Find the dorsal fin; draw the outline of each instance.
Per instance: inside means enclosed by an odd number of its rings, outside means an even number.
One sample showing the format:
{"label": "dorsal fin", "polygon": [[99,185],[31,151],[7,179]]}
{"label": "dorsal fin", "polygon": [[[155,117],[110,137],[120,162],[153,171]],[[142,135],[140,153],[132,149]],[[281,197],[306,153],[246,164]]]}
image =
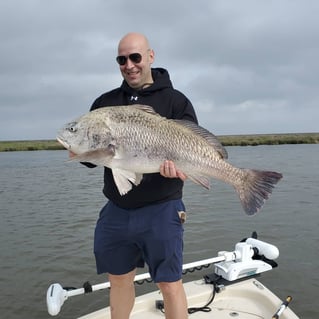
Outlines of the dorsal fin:
{"label": "dorsal fin", "polygon": [[186,127],[192,131],[196,134],[200,135],[202,137],[210,144],[214,147],[223,159],[227,159],[228,158],[228,154],[226,150],[223,146],[219,141],[215,135],[210,132],[206,129],[200,126],[193,122],[186,120],[172,120],[175,122]]}
{"label": "dorsal fin", "polygon": [[154,109],[152,109],[154,108],[148,105],[134,104],[129,107],[132,107],[142,111],[146,112],[150,114],[160,116]]}

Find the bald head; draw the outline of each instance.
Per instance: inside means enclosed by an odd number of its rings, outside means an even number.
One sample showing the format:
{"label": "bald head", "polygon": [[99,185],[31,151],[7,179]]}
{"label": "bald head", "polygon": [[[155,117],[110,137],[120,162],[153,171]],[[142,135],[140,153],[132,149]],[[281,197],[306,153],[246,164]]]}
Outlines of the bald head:
{"label": "bald head", "polygon": [[144,51],[148,51],[146,50],[150,49],[149,42],[145,35],[138,33],[127,33],[120,41],[118,47],[118,53],[121,54],[121,52],[125,51],[129,51],[133,52],[134,50],[137,52]]}

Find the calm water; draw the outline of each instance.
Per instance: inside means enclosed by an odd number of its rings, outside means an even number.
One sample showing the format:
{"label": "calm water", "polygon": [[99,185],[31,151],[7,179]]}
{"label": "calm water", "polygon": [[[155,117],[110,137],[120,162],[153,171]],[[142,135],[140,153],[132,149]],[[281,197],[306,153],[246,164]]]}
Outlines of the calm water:
{"label": "calm water", "polygon": [[[105,200],[101,192],[102,184],[102,168],[88,169],[76,163],[66,163],[67,153],[63,151],[24,152],[0,153],[0,261],[1,265],[0,280],[1,289],[0,300],[0,312],[3,319],[36,319],[51,318],[47,313],[45,301],[46,290],[52,282],[58,282],[63,285],[80,287],[87,279],[93,284],[105,281],[104,277],[95,275],[95,263],[92,251],[93,239],[93,232],[98,212]],[[284,177],[259,215],[251,218],[245,215],[232,188],[219,182],[213,181],[212,190],[208,191],[190,183],[186,183],[184,200],[188,209],[188,219],[185,225],[185,263],[215,256],[219,250],[233,250],[234,244],[255,230],[259,233],[259,238],[276,244],[280,250],[279,267],[261,277],[261,281],[281,298],[285,298],[289,294],[293,296],[291,307],[302,318],[319,318],[319,311],[316,304],[319,288],[319,231],[319,145],[286,145],[282,146],[228,147],[230,161],[238,166],[277,170],[283,173]],[[108,292],[102,291],[90,295],[73,297],[66,301],[58,318],[74,318],[106,305]],[[136,288],[138,294],[153,288],[151,284]],[[184,276],[185,281],[193,279],[200,274]]]}

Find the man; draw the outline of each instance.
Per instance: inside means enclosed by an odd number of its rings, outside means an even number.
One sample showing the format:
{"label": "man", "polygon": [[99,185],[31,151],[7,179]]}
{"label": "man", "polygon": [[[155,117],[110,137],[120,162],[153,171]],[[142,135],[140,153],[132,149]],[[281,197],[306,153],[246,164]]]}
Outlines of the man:
{"label": "man", "polygon": [[[146,261],[153,280],[156,282],[163,295],[166,319],[187,319],[187,302],[181,279],[182,271],[183,227],[179,216],[184,209],[182,194],[183,181],[187,178],[184,174],[176,169],[172,161],[167,161],[160,166],[160,174],[144,174],[141,184],[135,187],[124,196],[120,195],[114,182],[111,170],[105,167],[104,176],[104,187],[103,192],[109,201],[101,211],[99,219],[96,226],[94,248],[98,273],[108,273],[111,286],[110,295],[111,319],[127,319],[134,305],[135,293],[133,281],[137,267],[143,267]],[[136,33],[129,33],[119,41],[117,61],[124,80],[120,87],[102,95],[94,101],[91,110],[101,107],[134,104],[143,104],[152,106],[157,113],[168,118],[189,120],[198,123],[192,104],[183,94],[173,88],[167,70],[160,68],[151,68],[154,58],[154,52],[150,47],[148,41],[144,35]]]}

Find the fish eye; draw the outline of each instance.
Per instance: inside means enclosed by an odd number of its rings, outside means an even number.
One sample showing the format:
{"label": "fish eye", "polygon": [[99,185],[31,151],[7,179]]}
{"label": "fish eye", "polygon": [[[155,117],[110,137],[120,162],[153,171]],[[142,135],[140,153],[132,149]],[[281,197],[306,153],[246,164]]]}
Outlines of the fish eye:
{"label": "fish eye", "polygon": [[68,131],[73,133],[77,131],[76,124],[77,123],[70,123],[69,128],[68,126]]}

